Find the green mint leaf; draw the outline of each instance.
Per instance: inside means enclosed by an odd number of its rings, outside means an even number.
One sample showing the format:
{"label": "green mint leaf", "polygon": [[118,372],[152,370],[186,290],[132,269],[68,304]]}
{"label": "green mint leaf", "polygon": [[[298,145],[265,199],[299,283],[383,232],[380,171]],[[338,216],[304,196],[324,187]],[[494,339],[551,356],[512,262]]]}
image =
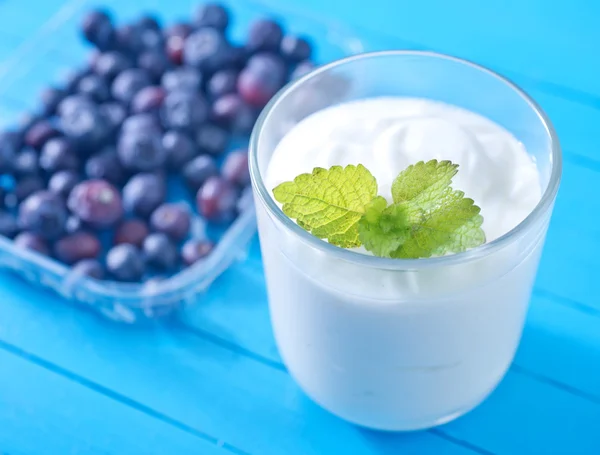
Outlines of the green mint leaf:
{"label": "green mint leaf", "polygon": [[282,204],[282,209],[285,214],[296,221],[299,225],[319,238],[326,239],[334,245],[346,248],[360,246],[358,231],[358,223],[365,212],[367,206],[377,195],[377,184],[375,179],[365,167],[360,165],[335,166],[328,170],[321,168],[315,168],[312,173],[302,174],[295,178],[293,182],[285,182],[276,187],[273,191],[275,199]]}
{"label": "green mint leaf", "polygon": [[360,220],[358,226],[359,238],[365,248],[376,256],[389,257],[400,248],[403,243],[407,240],[410,234],[410,222],[407,210],[405,206],[398,204],[389,206],[385,198],[378,196],[367,206],[365,214]]}

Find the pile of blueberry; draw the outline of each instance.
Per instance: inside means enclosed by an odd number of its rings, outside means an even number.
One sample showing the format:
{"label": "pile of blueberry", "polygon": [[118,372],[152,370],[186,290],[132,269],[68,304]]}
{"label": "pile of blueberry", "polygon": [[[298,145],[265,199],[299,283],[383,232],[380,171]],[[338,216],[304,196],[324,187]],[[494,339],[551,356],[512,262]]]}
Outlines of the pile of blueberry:
{"label": "pile of blueberry", "polygon": [[[199,216],[208,223],[229,224],[250,200],[247,150],[243,147],[260,111],[285,82],[311,70],[311,46],[304,38],[285,34],[277,22],[266,18],[252,23],[245,43],[237,46],[226,38],[230,12],[220,4],[207,4],[199,8],[192,20],[163,28],[156,18],[147,14],[135,22],[117,26],[105,10],[93,10],[83,19],[82,34],[95,48],[88,66],[73,72],[64,85],[44,90],[39,111],[16,128],[0,134],[0,234],[13,239],[16,245],[52,257],[91,277],[137,283],[151,276],[167,276],[208,256],[217,240],[192,234],[191,224]],[[174,179],[184,187],[197,213],[170,194]],[[237,142],[243,148],[228,151]]]}

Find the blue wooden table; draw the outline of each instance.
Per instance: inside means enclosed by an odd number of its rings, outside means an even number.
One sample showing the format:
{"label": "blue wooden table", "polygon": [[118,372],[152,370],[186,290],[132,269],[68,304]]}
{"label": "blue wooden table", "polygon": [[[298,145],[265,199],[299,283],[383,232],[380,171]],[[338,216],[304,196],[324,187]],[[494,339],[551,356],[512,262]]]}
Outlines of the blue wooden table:
{"label": "blue wooden table", "polygon": [[[315,16],[349,23],[370,49],[397,47],[435,50],[474,60],[514,79],[540,103],[555,123],[564,149],[564,176],[531,304],[523,339],[514,364],[500,386],[483,405],[457,421],[430,431],[406,434],[381,434],[356,428],[327,414],[303,396],[287,374],[274,345],[269,324],[263,278],[256,240],[248,258],[226,272],[197,306],[178,321],[153,326],[129,327],[111,323],[0,273],[0,452],[12,455],[51,454],[199,454],[203,455],[416,454],[470,455],[475,454],[600,454],[600,149],[600,1],[507,0],[495,2],[476,0],[375,0],[351,3],[347,0],[289,0]],[[10,65],[27,66],[14,55],[36,55],[51,67],[59,59],[71,64],[75,22],[57,28],[55,19],[80,1],[50,0],[0,0],[0,76]],[[0,120],[12,117],[34,99],[26,74],[14,76],[21,88],[0,98]],[[42,30],[67,37],[58,49],[32,50],[28,38]],[[168,15],[177,0],[156,1],[157,9]],[[136,1],[122,0],[123,6],[134,10]]]}

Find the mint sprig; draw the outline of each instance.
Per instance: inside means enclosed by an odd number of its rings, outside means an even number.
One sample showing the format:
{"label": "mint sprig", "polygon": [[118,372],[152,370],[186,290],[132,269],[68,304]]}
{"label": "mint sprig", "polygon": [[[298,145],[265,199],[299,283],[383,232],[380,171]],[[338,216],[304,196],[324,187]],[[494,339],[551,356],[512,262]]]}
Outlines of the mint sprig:
{"label": "mint sprig", "polygon": [[392,205],[385,198],[377,195],[377,183],[371,173],[362,165],[334,166],[329,169],[315,168],[312,173],[299,175],[293,182],[282,183],[273,190],[274,198],[281,203],[284,213],[312,234],[337,246],[348,248],[363,246],[376,256],[396,258],[422,258],[460,252],[485,243],[485,236],[481,227],[483,220],[478,207],[460,191],[453,190],[450,186],[452,179],[458,171],[458,165],[445,161],[432,160],[428,162],[422,161],[410,166],[398,175],[392,186]]}

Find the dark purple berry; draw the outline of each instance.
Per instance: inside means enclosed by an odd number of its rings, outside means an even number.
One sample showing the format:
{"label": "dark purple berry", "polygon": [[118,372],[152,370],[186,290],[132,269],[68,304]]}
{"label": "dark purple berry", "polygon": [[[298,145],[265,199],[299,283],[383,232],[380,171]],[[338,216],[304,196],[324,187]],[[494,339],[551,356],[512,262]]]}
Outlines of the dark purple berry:
{"label": "dark purple berry", "polygon": [[99,55],[94,62],[93,69],[96,74],[108,81],[112,81],[118,74],[128,69],[133,67],[133,63],[129,57],[117,51],[110,51]]}
{"label": "dark purple berry", "polygon": [[82,182],[75,186],[71,192],[68,199],[68,206],[72,213],[85,222],[98,227],[108,227],[120,220],[123,214],[123,204],[118,190],[110,183],[104,180],[95,179]]}
{"label": "dark purple berry", "polygon": [[44,189],[44,182],[39,176],[33,175],[29,175],[31,176],[26,176],[18,180],[13,190],[13,194],[15,197],[16,201],[8,201],[8,194],[6,199],[5,199],[7,206],[15,207],[14,202],[20,202],[24,200],[33,194],[39,191]]}
{"label": "dark purple berry", "polygon": [[96,10],[87,14],[84,18],[82,25],[82,33],[86,40],[101,50],[107,50],[113,46],[115,37],[114,30],[111,19],[107,12],[100,10]]}
{"label": "dark purple berry", "polygon": [[14,160],[22,145],[22,135],[15,131],[7,131],[0,134],[0,173],[8,172],[12,171]]}
{"label": "dark purple berry", "polygon": [[278,51],[279,49],[283,34],[281,26],[275,21],[268,19],[263,19],[254,22],[250,28],[246,43],[246,47],[250,52],[269,51]]}
{"label": "dark purple berry", "polygon": [[110,96],[109,86],[103,78],[95,74],[91,74],[82,78],[78,85],[78,92],[82,95],[86,96],[98,103],[102,103],[108,100]]}
{"label": "dark purple berry", "polygon": [[104,279],[104,269],[102,265],[99,261],[92,259],[85,259],[78,262],[73,266],[72,271],[75,274],[81,275],[100,280]]}
{"label": "dark purple berry", "polygon": [[291,80],[297,79],[307,74],[312,71],[315,67],[314,63],[308,60],[307,60],[300,62],[292,72],[291,76],[290,77]]}
{"label": "dark purple berry", "polygon": [[130,244],[122,244],[112,247],[108,252],[106,258],[106,268],[112,277],[119,281],[128,282],[133,282],[140,281],[144,273],[144,262],[141,254],[138,248]]}
{"label": "dark purple berry", "polygon": [[165,90],[161,87],[153,86],[149,86],[140,90],[135,96],[132,101],[131,109],[133,113],[156,112],[161,106],[165,97]]}
{"label": "dark purple berry", "polygon": [[212,112],[213,119],[218,123],[225,126],[235,133],[244,134],[249,134],[252,130],[257,118],[257,113],[255,109],[249,105],[238,95],[234,93],[230,93],[219,98],[214,102]]}
{"label": "dark purple berry", "polygon": [[202,82],[202,75],[198,70],[188,67],[182,67],[166,72],[163,76],[161,82],[162,86],[168,93],[176,90],[186,90],[194,92],[200,90]]}
{"label": "dark purple berry", "polygon": [[115,185],[120,186],[123,182],[125,178],[125,172],[121,164],[118,156],[114,147],[108,146],[98,153],[90,157],[85,164],[85,174],[88,179],[100,179],[105,180]]}
{"label": "dark purple berry", "polygon": [[135,134],[140,133],[144,134],[148,133],[151,134],[161,132],[161,126],[158,116],[153,113],[147,112],[133,115],[129,117],[123,122],[122,129],[122,134]]}
{"label": "dark purple berry", "polygon": [[183,22],[177,22],[164,29],[164,33],[163,34],[167,39],[174,36],[178,36],[184,38],[186,38],[193,31],[193,27],[189,23]]}
{"label": "dark purple berry", "polygon": [[53,87],[48,87],[42,91],[41,96],[42,111],[43,115],[48,116],[48,117],[54,115],[59,104],[66,95],[65,90]]}
{"label": "dark purple berry", "polygon": [[189,266],[208,256],[214,248],[214,244],[212,242],[205,240],[199,240],[191,239],[185,242],[181,250],[181,255],[184,263]]}
{"label": "dark purple berry", "polygon": [[13,164],[13,171],[16,177],[31,176],[36,176],[40,173],[39,158],[39,154],[35,150],[26,148],[19,153],[14,159]]}
{"label": "dark purple berry", "polygon": [[123,189],[123,202],[125,209],[128,213],[135,214],[144,218],[148,217],[158,206],[164,202],[166,195],[166,189],[164,180],[151,173],[144,173],[133,176],[128,182]]}
{"label": "dark purple berry", "polygon": [[24,230],[30,231],[47,239],[53,239],[61,235],[64,231],[65,224],[67,217],[67,212],[63,199],[49,191],[39,191],[32,194],[21,203],[19,208],[18,221],[19,227]]}
{"label": "dark purple berry", "polygon": [[151,79],[148,73],[142,69],[132,68],[121,72],[113,81],[111,90],[112,92],[112,96],[117,100],[127,105],[131,102],[135,95],[143,88],[151,85]]}
{"label": "dark purple berry", "polygon": [[183,56],[186,36],[174,35],[168,37],[166,41],[165,47],[165,51],[168,58],[173,64],[177,65],[181,65],[183,62]]}
{"label": "dark purple berry", "polygon": [[88,154],[96,148],[100,147],[109,137],[112,133],[112,126],[109,119],[103,115],[94,103],[82,97],[69,97],[59,106],[61,127],[66,136],[73,142],[79,153]]}
{"label": "dark purple berry", "polygon": [[30,232],[22,232],[15,237],[14,240],[15,245],[20,248],[34,251],[39,253],[43,255],[49,255],[49,249],[46,240],[42,237],[38,235],[34,234]]}
{"label": "dark purple berry", "polygon": [[63,170],[56,173],[49,179],[48,186],[48,190],[62,197],[66,200],[71,191],[81,180],[79,176],[75,171],[69,170]]}
{"label": "dark purple berry", "polygon": [[167,155],[165,150],[162,145],[161,135],[150,131],[131,132],[125,131],[120,136],[117,147],[117,151],[121,164],[125,169],[136,172],[152,171],[160,169],[166,162]]}
{"label": "dark purple berry", "polygon": [[212,157],[205,155],[201,155],[194,159],[184,166],[182,172],[184,180],[189,189],[195,194],[198,190],[206,181],[210,177],[218,175],[218,170],[216,162]]}
{"label": "dark purple berry", "polygon": [[227,28],[229,21],[229,14],[227,10],[223,5],[216,3],[208,3],[201,6],[197,11],[194,17],[194,24],[198,27],[210,27],[218,30],[223,31]]}
{"label": "dark purple berry", "polygon": [[312,51],[311,45],[305,38],[289,35],[287,35],[282,39],[280,47],[280,54],[285,58],[291,62],[299,62],[310,58]]}
{"label": "dark purple berry", "polygon": [[41,150],[44,144],[50,139],[59,135],[59,131],[47,120],[40,120],[32,125],[28,130],[25,135],[25,143],[31,147],[37,150]]}
{"label": "dark purple berry", "polygon": [[150,221],[151,228],[157,232],[161,232],[178,241],[184,239],[189,233],[191,221],[189,211],[184,207],[178,204],[167,203],[160,206],[153,212]]}
{"label": "dark purple berry", "polygon": [[254,56],[249,60],[247,65],[239,75],[237,87],[239,92],[243,99],[250,104],[257,107],[263,107],[284,84],[286,77],[286,68],[281,58],[271,54],[265,53],[261,53]]}
{"label": "dark purple berry", "polygon": [[230,93],[234,93],[237,88],[237,83],[238,71],[231,69],[225,69],[216,72],[209,80],[207,86],[207,92],[210,97],[214,99]]}
{"label": "dark purple berry", "polygon": [[48,140],[43,148],[39,158],[39,164],[40,168],[50,174],[63,170],[76,170],[79,166],[79,160],[73,149],[71,143],[65,137],[60,137]]}
{"label": "dark purple berry", "polygon": [[179,260],[179,253],[176,245],[166,234],[160,233],[152,233],[144,241],[142,250],[147,264],[158,269],[167,271],[175,268]]}
{"label": "dark purple berry", "polygon": [[162,144],[167,154],[167,165],[172,170],[180,170],[183,165],[193,159],[197,155],[198,151],[197,145],[195,143],[188,135],[182,132],[171,130],[173,131],[168,131],[163,135]]}
{"label": "dark purple berry", "polygon": [[17,221],[14,215],[8,212],[0,211],[0,235],[5,237],[12,238],[17,234],[19,230]]}
{"label": "dark purple berry", "polygon": [[115,245],[125,243],[131,244],[141,248],[145,238],[149,235],[149,229],[147,225],[144,221],[137,219],[131,219],[123,222],[116,228],[113,242]]}
{"label": "dark purple berry", "polygon": [[222,222],[228,222],[235,218],[238,194],[234,186],[222,178],[214,176],[209,178],[199,190],[196,196],[197,211],[209,221]]}
{"label": "dark purple berry", "polygon": [[170,66],[170,62],[163,50],[150,50],[142,53],[138,58],[138,67],[146,71],[154,81],[159,81],[163,74]]}
{"label": "dark purple berry", "polygon": [[196,142],[201,152],[210,154],[216,156],[224,152],[227,146],[229,139],[229,135],[226,130],[215,125],[207,123],[200,126],[196,131]]}
{"label": "dark purple berry", "polygon": [[105,120],[109,127],[112,135],[120,128],[124,121],[127,116],[127,111],[124,106],[117,102],[108,102],[99,106],[99,110],[100,114]]}
{"label": "dark purple berry", "polygon": [[227,155],[221,167],[221,174],[224,179],[231,183],[240,187],[247,186],[250,182],[250,177],[248,165],[248,151],[245,149],[240,149],[232,152]]}
{"label": "dark purple berry", "polygon": [[81,231],[63,237],[56,242],[54,246],[54,254],[57,259],[69,265],[84,259],[93,259],[99,256],[101,249],[101,244],[97,237],[85,231]]}
{"label": "dark purple berry", "polygon": [[205,99],[198,93],[194,93],[184,90],[176,90],[169,93],[164,100],[161,112],[161,117],[166,128],[182,130],[192,132],[196,130],[199,126],[207,120],[209,111],[209,106]]}
{"label": "dark purple berry", "polygon": [[183,57],[185,64],[209,72],[216,71],[229,63],[229,59],[230,47],[223,34],[214,28],[202,28],[191,34],[185,41]]}

